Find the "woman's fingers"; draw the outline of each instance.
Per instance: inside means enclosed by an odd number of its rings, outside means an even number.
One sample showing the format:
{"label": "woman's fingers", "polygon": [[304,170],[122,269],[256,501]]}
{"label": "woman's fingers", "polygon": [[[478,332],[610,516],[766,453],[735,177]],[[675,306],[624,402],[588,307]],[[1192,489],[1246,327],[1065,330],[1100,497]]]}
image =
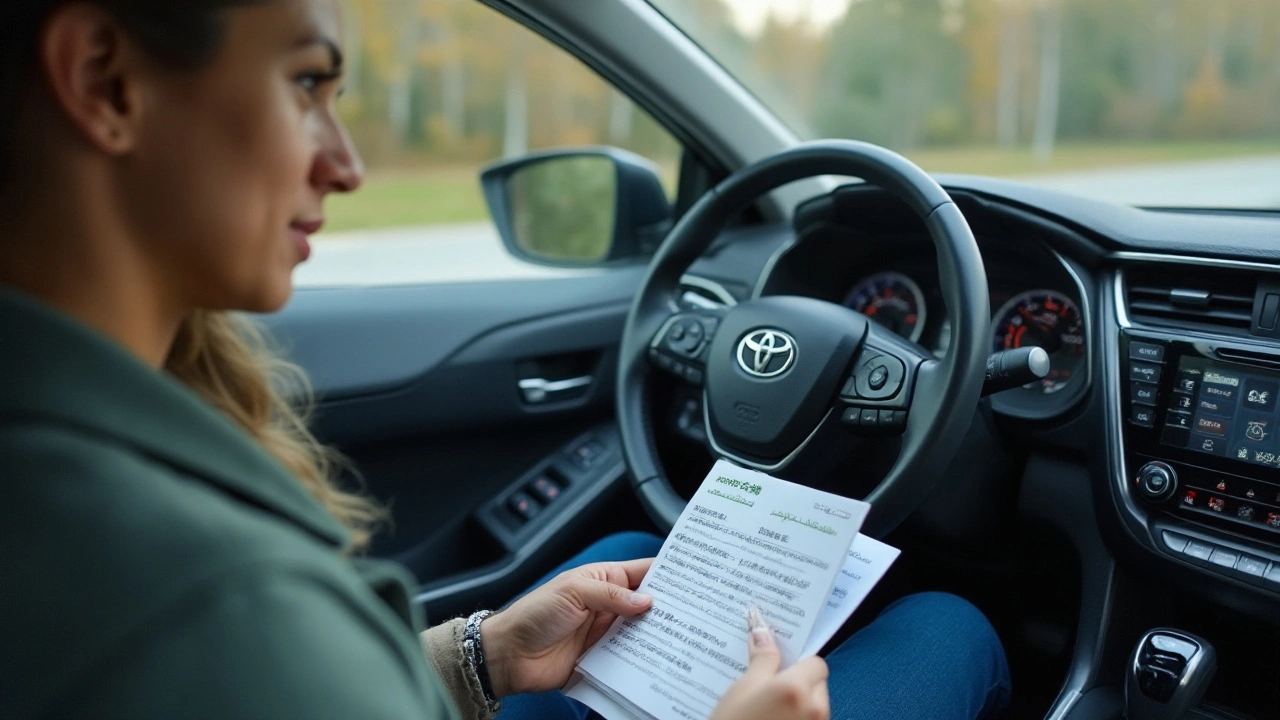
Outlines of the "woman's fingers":
{"label": "woman's fingers", "polygon": [[652,597],[646,594],[638,593],[626,587],[606,581],[585,577],[575,579],[573,587],[584,607],[591,610],[608,612],[623,616],[633,616],[648,610],[652,604]]}
{"label": "woman's fingers", "polygon": [[748,666],[742,679],[748,682],[766,681],[777,674],[781,663],[780,653],[774,635],[757,607],[753,606],[748,609]]}
{"label": "woman's fingers", "polygon": [[644,558],[634,560],[615,562],[602,562],[589,564],[573,570],[565,571],[564,576],[579,577],[583,576],[607,581],[633,589],[638,587],[648,571],[655,558]]}
{"label": "woman's fingers", "polygon": [[828,683],[824,680],[816,685],[813,689],[811,708],[814,712],[818,713],[818,717],[826,718],[830,718],[830,700]]}
{"label": "woman's fingers", "polygon": [[787,677],[791,681],[796,682],[808,689],[819,682],[824,685],[829,675],[828,666],[822,658],[815,656],[811,656],[800,661],[783,671],[782,675]]}

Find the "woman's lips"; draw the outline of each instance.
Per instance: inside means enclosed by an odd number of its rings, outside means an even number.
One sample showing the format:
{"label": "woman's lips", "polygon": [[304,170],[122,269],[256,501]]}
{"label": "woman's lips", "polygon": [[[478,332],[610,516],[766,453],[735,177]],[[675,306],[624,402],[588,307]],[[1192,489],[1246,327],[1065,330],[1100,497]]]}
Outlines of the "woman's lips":
{"label": "woman's lips", "polygon": [[306,261],[310,256],[312,249],[308,239],[310,235],[320,230],[323,225],[323,220],[317,220],[313,221],[299,221],[290,224],[290,235],[300,256],[300,261]]}

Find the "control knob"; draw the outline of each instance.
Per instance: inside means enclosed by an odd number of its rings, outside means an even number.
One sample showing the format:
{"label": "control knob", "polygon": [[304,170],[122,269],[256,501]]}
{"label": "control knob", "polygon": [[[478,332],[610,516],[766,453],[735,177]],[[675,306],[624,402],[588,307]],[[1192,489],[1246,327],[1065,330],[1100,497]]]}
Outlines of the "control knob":
{"label": "control knob", "polygon": [[1151,501],[1157,503],[1163,502],[1173,497],[1177,489],[1177,473],[1172,467],[1165,463],[1157,461],[1151,461],[1142,466],[1137,475],[1137,481],[1138,489],[1142,496]]}

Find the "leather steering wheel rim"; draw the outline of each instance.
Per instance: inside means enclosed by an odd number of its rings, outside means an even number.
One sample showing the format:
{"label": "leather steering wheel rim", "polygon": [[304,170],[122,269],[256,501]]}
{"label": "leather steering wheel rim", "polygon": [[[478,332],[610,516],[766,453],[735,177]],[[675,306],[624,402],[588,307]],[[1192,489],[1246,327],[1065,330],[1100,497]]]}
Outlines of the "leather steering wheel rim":
{"label": "leather steering wheel rim", "polygon": [[972,421],[979,399],[988,352],[989,300],[984,263],[970,228],[951,198],[931,176],[906,158],[880,146],[851,140],[822,140],[799,144],[742,168],[708,191],[680,220],[653,257],[628,315],[621,342],[616,390],[617,417],[632,486],[645,509],[662,530],[671,528],[686,503],[673,489],[659,463],[646,395],[650,341],[675,311],[680,278],[735,214],[765,193],[790,182],[820,175],[854,176],[881,187],[904,201],[925,225],[937,251],[939,278],[953,337],[945,357],[925,362],[918,370],[916,394],[897,461],[876,488],[864,499],[873,506],[861,531],[874,537],[883,537],[911,513],[939,482]]}

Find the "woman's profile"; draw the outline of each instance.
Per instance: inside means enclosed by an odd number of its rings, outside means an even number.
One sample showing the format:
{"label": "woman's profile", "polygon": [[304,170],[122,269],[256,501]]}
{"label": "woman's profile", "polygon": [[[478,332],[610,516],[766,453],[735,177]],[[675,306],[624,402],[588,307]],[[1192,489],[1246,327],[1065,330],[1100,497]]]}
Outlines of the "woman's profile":
{"label": "woman's profile", "polygon": [[[0,540],[0,717],[484,718],[585,717],[588,711],[557,694],[579,657],[618,616],[646,612],[651,599],[635,593],[658,539],[638,534],[606,539],[497,614],[478,613],[424,630],[407,570],[360,554],[384,514],[377,504],[336,484],[330,456],[276,387],[288,367],[273,359],[253,325],[233,312],[272,312],[289,300],[292,270],[310,255],[309,237],[323,226],[325,197],[358,189],[364,167],[334,108],[343,71],[343,32],[337,0],[7,0],[0,10],[0,281]],[[1001,709],[1008,696],[1008,670],[998,639],[979,611],[958,598],[931,593],[905,598],[825,660],[812,657],[781,671],[772,635],[755,620],[750,668],[715,710],[714,718],[975,717]]]}

